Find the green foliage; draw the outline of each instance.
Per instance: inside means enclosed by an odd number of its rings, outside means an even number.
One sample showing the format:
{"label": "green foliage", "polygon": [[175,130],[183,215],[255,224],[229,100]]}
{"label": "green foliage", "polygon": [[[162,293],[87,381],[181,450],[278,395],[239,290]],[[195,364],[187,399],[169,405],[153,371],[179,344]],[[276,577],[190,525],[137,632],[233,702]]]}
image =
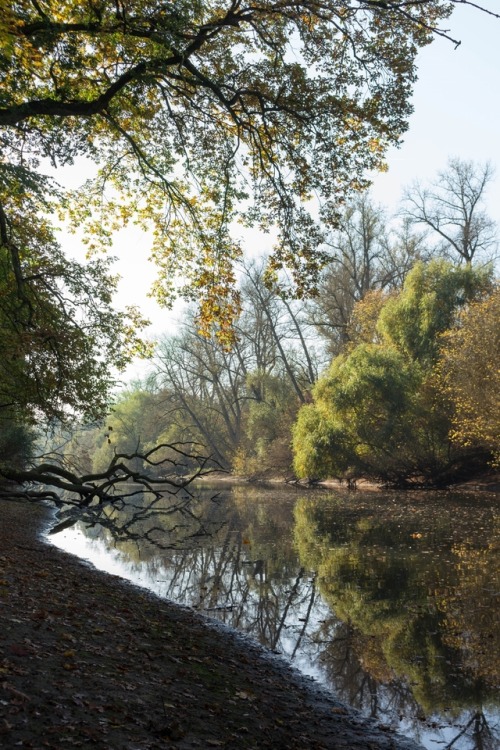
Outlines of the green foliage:
{"label": "green foliage", "polygon": [[478,270],[473,269],[469,266],[453,266],[445,260],[436,260],[428,264],[418,263],[408,276],[402,293],[388,300],[380,314],[377,329],[384,340],[395,346],[408,358],[420,362],[423,367],[429,367],[436,359],[439,348],[439,334],[452,327],[461,309],[469,302],[491,286],[491,273],[487,268]]}
{"label": "green foliage", "polygon": [[[298,475],[324,478],[330,475],[341,478],[379,471],[389,478],[403,458],[402,449],[412,430],[413,394],[418,381],[415,374],[397,350],[372,344],[357,346],[351,354],[337,357],[324,377],[320,379],[313,392],[314,403],[301,411],[294,435],[296,454],[295,468]],[[305,467],[316,469],[311,475]],[[303,420],[303,410],[307,416]]]}
{"label": "green foliage", "polygon": [[258,392],[260,398],[248,400],[244,414],[243,425],[243,434],[233,464],[234,472],[241,474],[263,474],[267,471],[288,474],[291,470],[292,458],[289,435],[298,409],[297,399],[285,377],[275,376],[268,373],[255,372],[248,375],[246,384],[247,392]]}
{"label": "green foliage", "polygon": [[11,408],[0,409],[0,476],[4,467],[13,468],[17,470],[21,470],[25,468],[32,455],[34,441],[35,439],[33,432],[24,422],[20,415],[15,413]]}
{"label": "green foliage", "polygon": [[349,458],[351,453],[348,438],[342,429],[334,425],[331,420],[323,418],[316,404],[308,404],[300,409],[293,431],[294,469],[297,476],[322,479],[328,477],[340,477],[348,467]]}
{"label": "green foliage", "polygon": [[[139,381],[132,384],[117,395],[104,423],[70,431],[69,440],[65,434],[56,436],[52,441],[52,449],[63,456],[65,465],[78,474],[96,474],[106,471],[117,454],[128,456],[126,463],[129,469],[149,477],[158,477],[166,473],[187,475],[200,469],[196,456],[201,456],[204,452],[199,435],[187,434],[176,421],[171,421],[165,402],[170,398],[167,393],[155,389]],[[181,455],[172,447],[175,443],[185,455]],[[145,460],[144,455],[154,449],[154,453]]]}
{"label": "green foliage", "polygon": [[34,178],[25,168],[10,168],[1,166],[0,173],[0,407],[14,406],[28,416],[62,420],[69,416],[93,419],[104,415],[115,378],[111,368],[122,369],[141,346],[136,330],[144,323],[134,307],[122,312],[114,311],[111,302],[117,280],[110,273],[108,260],[96,259],[84,265],[65,258],[56,240],[49,218],[55,207],[55,198],[48,199],[43,193],[55,190],[50,180]]}
{"label": "green foliage", "polygon": [[459,450],[453,451],[449,443],[450,416],[447,404],[440,399],[435,384],[434,367],[440,344],[439,335],[454,322],[461,308],[475,296],[481,295],[489,283],[487,273],[466,268],[456,268],[442,260],[425,265],[419,263],[410,273],[401,292],[388,298],[380,312],[376,328],[379,343],[359,343],[333,361],[327,373],[318,382],[313,391],[314,403],[300,410],[294,433],[295,470],[299,476],[368,476],[396,482],[415,481],[437,482],[461,455]]}
{"label": "green foliage", "polygon": [[201,299],[200,327],[207,333],[216,319],[222,341],[232,338],[228,327],[239,309],[233,264],[242,251],[230,232],[237,217],[266,229],[276,224],[280,236],[269,270],[271,278],[283,266],[289,266],[300,292],[312,287],[324,258],[318,250],[318,230],[305,207],[313,194],[332,206],[367,183],[366,171],[381,168],[387,147],[397,143],[407,126],[418,49],[429,43],[441,20],[451,14],[452,4],[435,0],[360,5],[353,0],[326,0],[320,6],[305,0],[277,4],[267,1],[245,7],[230,0],[160,4],[151,0],[118,4],[109,0],[70,1],[54,6],[1,0],[0,9],[0,125],[4,150],[1,179],[8,183],[12,170],[24,165],[36,176],[39,158],[47,157],[55,164],[70,164],[82,156],[99,165],[98,175],[65,201],[68,214],[85,235],[91,251],[108,244],[115,228],[133,220],[153,230],[154,242],[152,253],[160,272],[155,294],[167,304],[186,278],[183,294]]}

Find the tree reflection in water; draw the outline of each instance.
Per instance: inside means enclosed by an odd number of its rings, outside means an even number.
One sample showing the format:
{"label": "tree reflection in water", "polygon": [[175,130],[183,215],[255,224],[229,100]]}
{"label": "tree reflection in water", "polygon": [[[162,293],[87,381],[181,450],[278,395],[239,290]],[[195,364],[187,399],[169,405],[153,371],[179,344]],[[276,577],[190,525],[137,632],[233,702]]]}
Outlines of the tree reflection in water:
{"label": "tree reflection in water", "polygon": [[498,524],[494,501],[465,500],[447,495],[346,495],[308,492],[302,496],[282,490],[263,491],[240,485],[216,494],[208,488],[190,502],[188,514],[184,508],[151,516],[147,505],[111,512],[105,523],[86,532],[103,539],[161,595],[193,607],[247,633],[271,649],[287,654],[304,670],[314,674],[331,687],[340,698],[430,747],[447,747],[456,750],[492,750],[498,744],[500,648],[497,628],[499,583]]}

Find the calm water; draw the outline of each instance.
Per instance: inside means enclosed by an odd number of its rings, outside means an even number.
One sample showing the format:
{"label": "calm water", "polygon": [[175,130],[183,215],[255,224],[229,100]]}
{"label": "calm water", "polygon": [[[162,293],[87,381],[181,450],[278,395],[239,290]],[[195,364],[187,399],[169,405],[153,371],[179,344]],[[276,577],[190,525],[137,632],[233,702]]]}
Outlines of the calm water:
{"label": "calm water", "polygon": [[243,486],[204,487],[195,503],[186,506],[169,498],[152,510],[143,496],[135,498],[135,508],[103,515],[101,525],[86,529],[83,523],[51,538],[58,546],[91,560],[96,566],[123,576],[166,597],[195,608],[249,634],[268,647],[289,656],[300,670],[317,678],[343,700],[430,748],[493,750],[500,747],[500,498],[488,496],[459,496],[446,493],[354,493]]}

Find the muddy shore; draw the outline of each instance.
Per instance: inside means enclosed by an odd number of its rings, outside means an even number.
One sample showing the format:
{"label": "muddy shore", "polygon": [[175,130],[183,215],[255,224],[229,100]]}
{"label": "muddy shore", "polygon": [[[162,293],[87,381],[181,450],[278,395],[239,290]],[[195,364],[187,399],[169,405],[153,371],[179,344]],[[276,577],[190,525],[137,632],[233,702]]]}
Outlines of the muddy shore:
{"label": "muddy shore", "polygon": [[249,640],[191,611],[159,598],[118,578],[104,573],[46,543],[42,536],[52,517],[51,510],[42,506],[2,500],[0,504],[0,746],[8,750],[20,747],[45,750],[86,747],[119,750],[218,748],[241,750],[327,750],[416,750],[417,745],[366,719],[289,666],[284,659],[266,651]]}

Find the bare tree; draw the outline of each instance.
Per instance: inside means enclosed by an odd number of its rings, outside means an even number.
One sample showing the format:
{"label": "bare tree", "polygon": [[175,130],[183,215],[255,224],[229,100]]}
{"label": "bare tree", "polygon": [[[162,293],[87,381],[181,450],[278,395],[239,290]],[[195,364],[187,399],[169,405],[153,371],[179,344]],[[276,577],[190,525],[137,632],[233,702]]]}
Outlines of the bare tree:
{"label": "bare tree", "polygon": [[436,241],[435,251],[449,258],[470,264],[475,260],[490,261],[496,256],[498,248],[498,238],[496,224],[488,215],[484,208],[484,200],[487,189],[494,176],[494,171],[490,163],[479,164],[451,157],[445,170],[439,173],[437,179],[426,189],[417,181],[405,192],[402,214],[414,225],[424,226]]}
{"label": "bare tree", "polygon": [[310,341],[310,324],[304,320],[303,310],[298,302],[292,302],[280,291],[267,287],[265,280],[265,264],[262,262],[245,267],[245,276],[242,286],[242,295],[247,314],[242,319],[243,326],[238,329],[252,344],[252,348],[257,352],[257,346],[261,339],[266,341],[266,351],[273,351],[273,359],[269,371],[284,378],[290,385],[300,403],[306,402],[308,392],[318,377],[318,366],[315,353]]}
{"label": "bare tree", "polygon": [[201,337],[191,319],[186,325],[181,335],[164,339],[160,344],[156,365],[156,378],[158,385],[165,392],[164,415],[183,440],[195,439],[204,443],[211,454],[225,467],[230,466],[232,453],[240,438],[245,379],[248,370],[246,354],[236,345],[229,353],[214,338]]}
{"label": "bare tree", "polygon": [[[322,277],[318,297],[310,306],[312,322],[326,340],[331,354],[336,355],[349,340],[349,327],[355,304],[364,298],[367,292],[374,290],[387,290],[401,286],[407,274],[416,260],[426,258],[426,252],[422,236],[412,232],[408,221],[404,221],[399,226],[391,227],[383,208],[373,203],[369,194],[365,193],[348,205],[340,222],[327,236],[326,243],[331,259]],[[327,215],[324,220],[330,221]]]}

